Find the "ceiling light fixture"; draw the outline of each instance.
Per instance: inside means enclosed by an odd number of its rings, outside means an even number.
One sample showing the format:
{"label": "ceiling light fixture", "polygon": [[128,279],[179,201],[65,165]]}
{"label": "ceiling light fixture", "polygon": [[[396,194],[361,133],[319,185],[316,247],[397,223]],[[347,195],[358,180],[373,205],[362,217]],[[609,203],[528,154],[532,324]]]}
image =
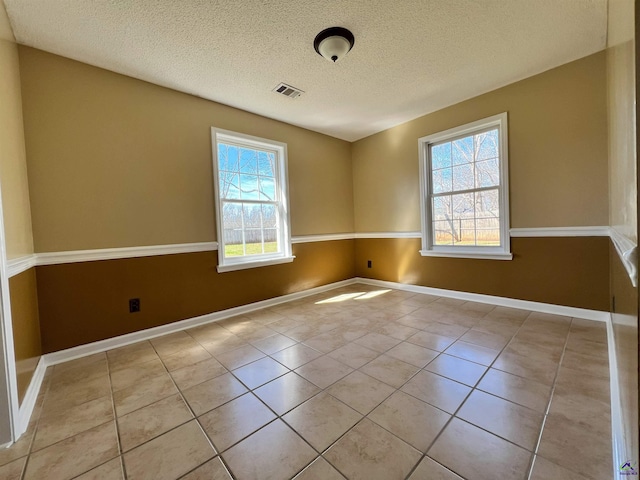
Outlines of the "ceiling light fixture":
{"label": "ceiling light fixture", "polygon": [[344,27],[331,27],[320,32],[316,37],[314,41],[314,47],[317,53],[327,59],[335,63],[350,51],[354,44],[355,39],[352,33]]}

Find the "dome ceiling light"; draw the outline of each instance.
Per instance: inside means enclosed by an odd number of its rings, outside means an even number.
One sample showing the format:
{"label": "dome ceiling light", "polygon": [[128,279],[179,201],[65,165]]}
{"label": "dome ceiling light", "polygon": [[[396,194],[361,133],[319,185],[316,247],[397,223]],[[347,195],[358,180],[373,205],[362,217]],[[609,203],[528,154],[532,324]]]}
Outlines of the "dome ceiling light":
{"label": "dome ceiling light", "polygon": [[345,55],[352,49],[355,40],[353,34],[345,28],[341,27],[331,27],[320,32],[315,38],[314,43],[314,47],[317,53],[327,59],[335,63]]}

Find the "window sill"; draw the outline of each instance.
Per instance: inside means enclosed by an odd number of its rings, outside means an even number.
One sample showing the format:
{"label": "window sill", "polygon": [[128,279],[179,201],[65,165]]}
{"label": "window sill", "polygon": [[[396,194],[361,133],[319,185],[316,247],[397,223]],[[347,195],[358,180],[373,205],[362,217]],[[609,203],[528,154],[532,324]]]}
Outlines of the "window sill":
{"label": "window sill", "polygon": [[286,256],[288,257],[273,258],[260,261],[245,262],[235,263],[224,265],[217,265],[217,272],[221,273],[240,270],[267,266],[292,262],[295,258],[295,256]]}
{"label": "window sill", "polygon": [[485,253],[477,252],[463,252],[465,251],[457,252],[442,251],[424,250],[420,250],[420,254],[423,256],[439,257],[462,258],[496,260],[512,260],[514,256],[510,253],[490,252]]}

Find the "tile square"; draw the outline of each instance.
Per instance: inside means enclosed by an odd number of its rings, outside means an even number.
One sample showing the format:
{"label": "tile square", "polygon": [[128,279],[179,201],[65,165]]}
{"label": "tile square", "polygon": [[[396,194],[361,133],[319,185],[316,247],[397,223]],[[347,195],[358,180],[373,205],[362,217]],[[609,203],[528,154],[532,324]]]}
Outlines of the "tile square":
{"label": "tile square", "polygon": [[374,331],[400,340],[405,340],[421,330],[408,326],[395,322],[389,322],[375,328]]}
{"label": "tile square", "polygon": [[124,472],[121,457],[118,457],[91,470],[77,477],[73,480],[124,480]]}
{"label": "tile square", "polygon": [[193,418],[193,416],[180,395],[176,394],[123,416],[118,419],[119,435],[122,451],[125,452],[147,441],[160,435],[177,426],[187,422]]}
{"label": "tile square", "polygon": [[180,479],[181,480],[232,480],[231,476],[219,457],[217,457],[204,464]]}
{"label": "tile square", "polygon": [[344,477],[323,458],[319,457],[293,479],[295,480],[344,480]]}
{"label": "tile square", "polygon": [[487,392],[544,414],[546,410],[551,393],[551,388],[547,385],[532,380],[517,376],[491,368],[487,372],[477,387],[480,390]]}
{"label": "tile square", "polygon": [[529,464],[531,453],[494,435],[461,420],[453,418],[428,452],[428,455],[436,461],[464,478],[471,478],[479,480],[494,480],[498,478],[518,479],[525,478]]}
{"label": "tile square", "polygon": [[328,393],[337,398],[360,413],[366,415],[396,390],[394,388],[382,382],[359,371],[355,371],[340,380],[327,389]]}
{"label": "tile square", "polygon": [[287,368],[269,357],[266,357],[237,369],[232,372],[236,377],[250,389],[256,388],[272,380],[289,372]]}
{"label": "tile square", "polygon": [[[292,478],[316,457],[317,453],[292,430],[278,419],[268,425],[222,454],[223,458],[236,478],[247,480],[275,480]],[[247,461],[250,457],[251,461]]]}
{"label": "tile square", "polygon": [[204,382],[207,380],[220,376],[227,373],[227,369],[214,358],[209,358],[193,365],[187,366],[171,372],[171,375],[178,387],[183,390]]}
{"label": "tile square", "polygon": [[318,387],[293,372],[287,374],[272,381],[258,388],[254,392],[257,396],[279,415],[283,414],[302,403],[321,391]]}
{"label": "tile square", "polygon": [[350,341],[338,331],[332,329],[332,331],[320,334],[310,338],[304,341],[304,344],[316,350],[326,354],[335,350],[343,346]]}
{"label": "tile square", "polygon": [[191,335],[184,331],[176,332],[151,339],[150,342],[160,357],[164,359],[166,357],[198,345],[198,344]]}
{"label": "tile square", "polygon": [[444,351],[446,354],[450,355],[483,365],[490,366],[500,353],[500,350],[495,350],[480,346],[458,340]]}
{"label": "tile square", "polygon": [[321,356],[321,353],[305,345],[298,344],[277,352],[270,356],[290,369],[295,369]]}
{"label": "tile square", "polygon": [[509,335],[503,335],[492,333],[488,333],[474,328],[469,330],[463,335],[460,338],[461,341],[481,346],[495,350],[500,350],[504,348],[512,337]]}
{"label": "tile square", "polygon": [[111,421],[71,437],[31,454],[24,473],[24,480],[36,480],[60,478],[72,478],[89,470],[119,455],[118,444],[115,422]]}
{"label": "tile square", "polygon": [[476,390],[471,393],[456,415],[456,416],[531,451],[535,449],[544,415],[540,413],[489,394]]}
{"label": "tile square", "polygon": [[227,351],[227,352],[215,355],[216,359],[230,371],[253,362],[265,356],[265,354],[251,345],[245,345],[233,350]]}
{"label": "tile square", "polygon": [[199,343],[212,355],[216,356],[244,346],[248,345],[247,341],[225,330],[207,338],[198,338]]}
{"label": "tile square", "polygon": [[329,356],[348,366],[356,369],[359,368],[375,358],[379,355],[379,353],[356,343],[350,343],[329,353]]}
{"label": "tile square", "polygon": [[401,388],[402,391],[445,411],[446,412],[453,414],[463,402],[471,391],[469,387],[430,372],[422,370]]}
{"label": "tile square", "polygon": [[355,339],[355,343],[375,351],[382,353],[397,345],[401,341],[396,338],[381,334],[377,333],[370,333],[356,340]]}
{"label": "tile square", "polygon": [[359,421],[363,417],[358,412],[324,392],[322,392],[294,409],[281,418],[318,451],[322,452]]}
{"label": "tile square", "polygon": [[106,353],[109,365],[109,369],[111,373],[125,368],[129,368],[135,365],[148,362],[159,358],[155,350],[149,341],[144,341],[107,351]]}
{"label": "tile square", "polygon": [[463,479],[438,463],[429,457],[425,456],[408,480],[463,480]]}
{"label": "tile square", "polygon": [[450,415],[408,394],[398,391],[386,400],[371,413],[367,417],[415,448],[423,452],[427,450],[451,417]]}
{"label": "tile square", "polygon": [[46,394],[45,401],[42,405],[42,410],[41,415],[48,415],[56,412],[60,412],[98,398],[111,394],[111,383],[108,377],[99,376],[95,378],[78,382],[78,383],[62,385],[51,384]]}
{"label": "tile square", "polygon": [[260,350],[264,353],[268,355],[272,354],[296,344],[296,341],[282,334],[277,333],[273,335],[266,338],[255,341],[252,342],[252,345]]}
{"label": "tile square", "polygon": [[424,331],[435,334],[451,338],[457,338],[466,333],[469,329],[468,327],[452,324],[434,321],[426,323],[422,329]]}
{"label": "tile square", "polygon": [[252,393],[247,393],[199,417],[199,421],[205,431],[218,451],[222,452],[276,418],[274,414],[256,397]]}
{"label": "tile square", "polygon": [[364,373],[373,377],[393,387],[398,388],[410,379],[415,373],[419,371],[418,367],[386,355],[381,355],[360,369]]}
{"label": "tile square", "polygon": [[169,372],[174,371],[181,368],[186,367],[211,358],[211,356],[208,351],[198,344],[195,344],[183,350],[181,350],[170,355],[162,358],[163,363]]}
{"label": "tile square", "polygon": [[584,475],[589,478],[610,478],[613,470],[611,440],[610,436],[603,437],[599,432],[590,429],[559,414],[549,414],[546,419],[539,448],[537,453],[555,464],[577,473]]}
{"label": "tile square", "polygon": [[486,367],[481,365],[464,360],[446,354],[442,354],[426,366],[425,370],[441,375],[472,387],[475,386],[487,369]]}
{"label": "tile square", "polygon": [[324,454],[325,458],[349,479],[358,480],[376,480],[405,479],[421,458],[420,452],[366,418],[339,440]]}
{"label": "tile square", "polygon": [[423,331],[421,331],[412,336],[407,339],[408,342],[433,350],[440,352],[444,351],[448,347],[456,341],[456,339]]}
{"label": "tile square", "polygon": [[534,359],[508,352],[503,352],[496,360],[492,367],[499,370],[536,381],[548,385],[552,385],[559,365],[556,362],[545,359]]}
{"label": "tile square", "polygon": [[20,480],[26,463],[27,457],[22,457],[24,458],[20,458],[0,467],[0,478],[7,480]]}
{"label": "tile square", "polygon": [[295,370],[295,372],[314,384],[323,389],[327,387],[352,372],[353,369],[335,360],[328,356],[324,356],[312,361]]}
{"label": "tile square", "polygon": [[34,442],[33,441],[32,451],[36,451],[60,441],[97,426],[113,420],[114,416],[111,396],[108,395],[65,410],[60,411],[40,418]]}
{"label": "tile square", "polygon": [[144,363],[137,364],[134,366],[111,372],[111,383],[113,391],[117,391],[138,383],[154,376],[166,373],[166,370],[161,360],[156,355],[156,358]]}
{"label": "tile square", "polygon": [[408,342],[402,342],[389,350],[384,354],[420,368],[422,368],[439,355],[439,352],[433,351]]}
{"label": "tile square", "polygon": [[223,404],[247,392],[247,390],[232,374],[228,373],[186,389],[183,392],[184,397],[196,415],[198,416]]}
{"label": "tile square", "polygon": [[113,400],[117,416],[121,416],[167,397],[178,392],[177,388],[168,373],[163,375],[155,376],[148,380],[145,380],[126,388],[113,393]]}
{"label": "tile square", "polygon": [[215,456],[216,452],[212,447],[197,422],[193,420],[158,437],[122,455],[128,480],[148,479],[153,480],[172,480],[180,477]]}
{"label": "tile square", "polygon": [[536,456],[534,460],[532,471],[529,480],[546,480],[551,479],[574,480],[585,480],[587,477],[571,471],[557,465],[540,456]]}

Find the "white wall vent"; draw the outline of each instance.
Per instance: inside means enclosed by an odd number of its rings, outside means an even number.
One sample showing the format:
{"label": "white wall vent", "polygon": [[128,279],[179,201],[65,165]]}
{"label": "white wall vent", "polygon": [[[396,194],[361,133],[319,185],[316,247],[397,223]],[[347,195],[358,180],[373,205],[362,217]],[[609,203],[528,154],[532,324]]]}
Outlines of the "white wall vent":
{"label": "white wall vent", "polygon": [[301,90],[291,86],[284,83],[281,83],[272,90],[277,93],[288,97],[294,99],[300,96],[304,92]]}

